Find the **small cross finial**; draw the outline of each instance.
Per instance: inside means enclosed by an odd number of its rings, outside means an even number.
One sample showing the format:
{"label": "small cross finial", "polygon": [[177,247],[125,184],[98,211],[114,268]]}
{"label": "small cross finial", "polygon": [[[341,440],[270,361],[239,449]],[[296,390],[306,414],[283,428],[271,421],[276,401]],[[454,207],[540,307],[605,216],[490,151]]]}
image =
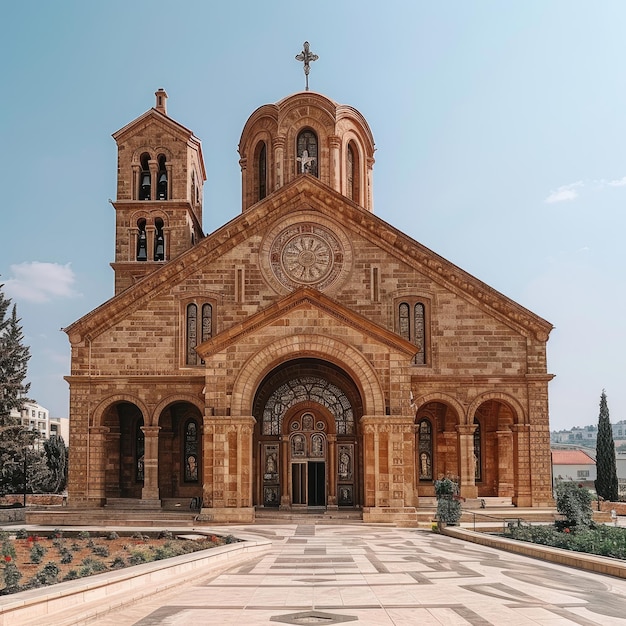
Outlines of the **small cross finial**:
{"label": "small cross finial", "polygon": [[304,63],[304,71],[306,78],[306,90],[309,91],[308,78],[310,67],[310,62],[316,61],[319,57],[317,55],[310,52],[310,46],[309,42],[305,41],[303,45],[303,51],[295,57],[296,60]]}

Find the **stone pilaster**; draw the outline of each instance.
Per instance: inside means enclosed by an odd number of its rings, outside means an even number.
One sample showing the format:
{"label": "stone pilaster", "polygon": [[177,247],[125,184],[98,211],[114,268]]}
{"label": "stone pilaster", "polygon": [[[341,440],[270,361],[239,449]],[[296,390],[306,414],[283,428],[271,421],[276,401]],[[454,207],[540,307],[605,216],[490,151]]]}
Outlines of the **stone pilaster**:
{"label": "stone pilaster", "polygon": [[475,466],[476,460],[474,454],[474,442],[473,438],[476,425],[458,425],[457,429],[459,441],[460,463],[460,495],[465,498],[472,499],[476,498],[478,494],[475,479]]}
{"label": "stone pilaster", "polygon": [[144,434],[144,485],[142,489],[142,500],[154,501],[159,499],[158,474],[158,438],[160,426],[144,426],[140,428]]}

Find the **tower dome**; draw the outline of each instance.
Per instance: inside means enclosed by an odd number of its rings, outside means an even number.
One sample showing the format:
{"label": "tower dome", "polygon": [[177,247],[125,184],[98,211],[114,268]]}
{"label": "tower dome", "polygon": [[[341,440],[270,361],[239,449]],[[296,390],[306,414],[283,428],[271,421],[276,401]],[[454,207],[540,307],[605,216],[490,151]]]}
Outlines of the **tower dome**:
{"label": "tower dome", "polygon": [[299,175],[312,175],[367,211],[373,211],[372,171],[374,162],[374,139],[365,118],[353,107],[338,104],[325,96],[311,91],[303,91],[287,97],[277,103],[262,106],[253,113],[245,124],[239,144],[240,163],[242,172],[242,211],[246,210]]}

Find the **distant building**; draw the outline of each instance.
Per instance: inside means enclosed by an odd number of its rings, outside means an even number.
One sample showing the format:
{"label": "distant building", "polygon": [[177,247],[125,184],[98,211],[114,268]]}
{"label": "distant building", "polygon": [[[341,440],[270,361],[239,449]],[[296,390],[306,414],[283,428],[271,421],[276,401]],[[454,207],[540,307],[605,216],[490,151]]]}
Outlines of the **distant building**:
{"label": "distant building", "polygon": [[28,430],[37,432],[41,439],[47,439],[53,435],[61,435],[66,443],[69,441],[69,418],[50,418],[49,410],[35,402],[25,402],[21,411],[12,411],[13,417],[19,418],[22,426]]}
{"label": "distant building", "polygon": [[[550,438],[552,444],[567,443],[581,445],[587,447],[595,447],[598,429],[596,424],[582,427],[575,427],[568,429],[557,431],[552,431]],[[621,420],[612,425],[612,430],[613,438],[615,442],[626,440],[626,420]]]}
{"label": "distant building", "polygon": [[575,449],[556,449],[551,451],[552,457],[553,483],[555,487],[558,482],[570,480],[571,481],[576,481],[592,488],[596,477],[596,461],[586,451]]}

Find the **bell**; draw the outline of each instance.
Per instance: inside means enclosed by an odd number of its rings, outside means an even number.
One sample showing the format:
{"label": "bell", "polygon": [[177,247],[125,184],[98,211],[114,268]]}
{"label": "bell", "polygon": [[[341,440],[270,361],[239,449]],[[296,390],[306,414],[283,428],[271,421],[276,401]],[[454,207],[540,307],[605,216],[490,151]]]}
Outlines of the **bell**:
{"label": "bell", "polygon": [[155,261],[164,261],[164,240],[162,235],[159,235],[156,240],[155,255]]}

